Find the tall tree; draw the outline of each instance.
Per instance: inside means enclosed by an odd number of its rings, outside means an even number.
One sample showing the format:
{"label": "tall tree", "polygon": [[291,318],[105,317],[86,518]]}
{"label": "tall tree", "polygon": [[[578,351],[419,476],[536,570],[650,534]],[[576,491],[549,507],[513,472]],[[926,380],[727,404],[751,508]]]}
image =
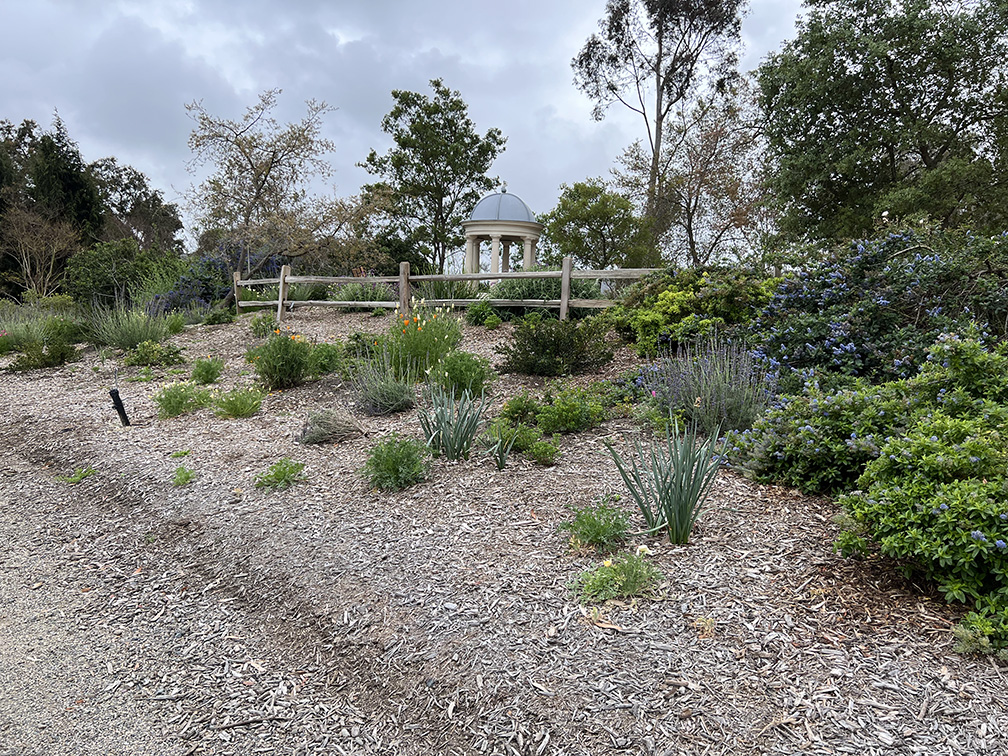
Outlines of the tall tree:
{"label": "tall tree", "polygon": [[448,251],[462,245],[461,224],[484,192],[495,187],[498,182],[486,175],[498,154],[503,151],[506,140],[499,129],[491,128],[481,138],[468,114],[468,107],[458,91],[449,90],[439,78],[430,81],[433,97],[409,91],[397,90],[392,91],[394,107],[382,120],[382,130],[391,136],[395,144],[385,155],[379,156],[373,149],[361,165],[370,173],[381,177],[394,199],[395,215],[403,222],[404,230],[424,248],[439,271],[444,272]]}
{"label": "tall tree", "polygon": [[106,212],[102,236],[104,241],[111,242],[126,238],[133,238],[139,251],[156,250],[167,252],[181,250],[182,242],[178,235],[183,226],[177,205],[166,202],[162,192],[151,187],[147,176],[129,165],[120,165],[114,157],[107,157],[92,163],[87,167],[96,184]]}
{"label": "tall tree", "polygon": [[[762,142],[759,137],[756,109],[752,91],[740,82],[717,95],[683,102],[674,110],[669,125],[669,135],[662,153],[651,224],[655,240],[669,260],[695,266],[703,266],[720,260],[745,257],[751,252],[763,202]],[[618,186],[642,204],[646,201],[651,159],[638,141],[629,147],[619,159],[621,167],[614,172]]]}
{"label": "tall tree", "polygon": [[891,219],[924,215],[944,225],[970,224],[985,230],[1004,230],[1008,213],[1008,7],[999,0],[907,0],[896,5],[886,0],[818,0],[809,3],[796,38],[767,60],[758,71],[768,144],[775,166],[774,191],[783,210],[782,229],[794,240],[850,238],[869,233],[884,212]]}
{"label": "tall tree", "polygon": [[239,265],[251,272],[277,252],[290,252],[312,208],[307,191],[312,178],[329,176],[332,166],[322,157],[336,148],[334,144],[321,136],[322,119],[332,108],[324,103],[312,100],[306,101],[307,113],[300,122],[281,125],[271,116],[281,89],[264,91],[239,121],[221,118],[207,112],[200,101],[185,106],[196,124],[189,138],[189,146],[194,156],[189,166],[191,172],[208,163],[214,167],[213,174],[190,192],[190,202],[198,215],[199,232],[222,228],[239,251]]}
{"label": "tall tree", "polygon": [[544,233],[542,258],[545,263],[556,265],[564,256],[571,256],[579,265],[594,269],[606,269],[614,266],[639,267],[652,264],[650,238],[642,221],[634,213],[633,203],[625,197],[610,190],[601,179],[590,179],[568,186],[563,184],[557,206],[539,218],[544,226]]}
{"label": "tall tree", "polygon": [[734,65],[733,43],[739,39],[743,0],[608,0],[605,17],[599,21],[600,33],[592,35],[572,62],[576,86],[595,102],[594,117],[600,121],[611,103],[618,102],[641,116],[645,121],[650,164],[645,210],[648,217],[655,216],[665,120],[674,107],[687,96],[701,72],[709,70],[724,76]]}

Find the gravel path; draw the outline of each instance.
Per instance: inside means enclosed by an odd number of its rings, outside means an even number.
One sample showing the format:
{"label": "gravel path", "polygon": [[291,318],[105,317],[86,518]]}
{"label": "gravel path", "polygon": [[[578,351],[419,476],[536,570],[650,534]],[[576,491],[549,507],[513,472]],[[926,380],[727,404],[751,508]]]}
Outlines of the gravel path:
{"label": "gravel path", "polygon": [[[629,420],[616,418],[595,431],[562,440],[560,464],[547,470],[515,458],[504,472],[484,458],[434,465],[430,481],[396,495],[369,490],[358,471],[373,440],[388,432],[418,433],[414,414],[363,420],[367,436],[332,447],[303,447],[293,440],[308,410],[351,403],[336,377],[267,398],[263,411],[251,419],[226,421],[204,412],[160,422],[150,397],[158,383],[131,382],[139,373],[90,354],[81,363],[24,376],[0,373],[0,734],[0,754],[600,754],[980,754],[1008,752],[1004,669],[951,652],[952,610],[878,561],[844,562],[831,552],[833,503],[721,474],[711,508],[687,548],[649,542],[666,580],[659,599],[582,607],[565,587],[593,558],[570,552],[557,527],[572,506],[622,489],[603,442],[627,446],[638,431]],[[251,380],[241,356],[251,340],[244,325],[190,329],[175,339],[191,358],[210,353],[228,360],[224,386]],[[300,310],[290,324],[313,338],[337,338],[359,328],[382,329],[387,321]],[[273,494],[253,487],[254,476],[283,455],[307,464],[308,482]],[[107,395],[115,369],[134,427],[120,428]],[[499,336],[468,328],[463,346],[489,357]],[[494,385],[494,401],[538,383],[506,375]],[[179,463],[196,470],[196,481],[179,489],[170,483]],[[87,465],[97,472],[74,486],[56,478]],[[633,361],[624,352],[613,371]]]}

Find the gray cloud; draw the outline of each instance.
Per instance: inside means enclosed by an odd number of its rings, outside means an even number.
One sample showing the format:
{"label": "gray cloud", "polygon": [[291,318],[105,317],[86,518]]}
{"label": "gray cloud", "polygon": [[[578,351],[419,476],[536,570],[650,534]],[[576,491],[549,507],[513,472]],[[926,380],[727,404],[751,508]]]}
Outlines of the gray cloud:
{"label": "gray cloud", "polygon": [[[336,144],[334,181],[339,194],[354,194],[370,177],[356,165],[373,148],[382,153],[389,145],[379,123],[392,104],[391,89],[429,91],[428,80],[439,77],[463,94],[479,131],[498,126],[508,138],[507,148],[492,169],[537,211],[547,211],[555,202],[559,185],[606,174],[618,153],[645,132],[636,116],[613,108],[602,123],[590,120],[591,105],[573,88],[570,62],[601,17],[605,0],[557,0],[548,4],[521,0],[476,6],[460,0],[431,0],[422,4],[385,0],[243,0],[119,0],[6,0],[0,19],[0,118],[16,121],[31,118],[48,125],[56,108],[88,161],[111,154],[145,172],[172,200],[193,181],[184,168],[190,156],[186,144],[191,126],[183,105],[199,98],[210,112],[237,119],[264,88],[283,88],[276,116],[281,121],[300,119],[306,99],[323,99],[338,109],[327,118],[325,132]],[[792,33],[798,0],[758,0],[744,23],[745,67],[751,67]]]}

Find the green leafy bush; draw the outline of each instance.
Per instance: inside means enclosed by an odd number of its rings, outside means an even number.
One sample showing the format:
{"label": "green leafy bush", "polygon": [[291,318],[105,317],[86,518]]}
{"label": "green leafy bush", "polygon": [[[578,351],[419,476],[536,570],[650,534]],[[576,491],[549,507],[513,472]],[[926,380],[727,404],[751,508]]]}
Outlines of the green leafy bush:
{"label": "green leafy bush", "polygon": [[554,465],[559,454],[559,448],[554,442],[543,440],[538,440],[530,444],[526,451],[528,457],[537,463],[543,466],[550,466]]}
{"label": "green leafy bush", "polygon": [[467,324],[477,326],[485,325],[486,320],[490,317],[495,316],[496,312],[493,306],[484,298],[470,304],[466,309],[465,318]]}
{"label": "green leafy bush", "polygon": [[574,320],[561,321],[546,319],[534,314],[520,321],[513,332],[511,344],[499,346],[496,351],[504,358],[501,370],[531,375],[560,376],[596,369],[612,360],[613,354],[606,341],[608,326],[604,318],[594,317],[580,321]]}
{"label": "green leafy bush", "polygon": [[645,595],[652,592],[665,579],[660,571],[644,558],[644,554],[630,554],[608,560],[580,574],[570,585],[571,591],[586,603],[595,603],[615,599]]}
{"label": "green leafy bush", "polygon": [[501,410],[500,417],[512,423],[521,423],[533,425],[537,422],[537,416],[543,405],[537,399],[527,392],[523,392],[518,395],[506,400]]}
{"label": "green leafy bush", "polygon": [[779,371],[781,390],[795,392],[812,375],[825,388],[836,388],[860,377],[876,383],[911,377],[923,362],[931,344],[944,332],[961,332],[975,321],[991,337],[1004,338],[1008,330],[1008,236],[985,239],[957,232],[891,234],[875,240],[854,242],[849,249],[784,282],[755,323],[758,355],[771,370]]}
{"label": "green leafy bush", "polygon": [[300,334],[284,331],[270,336],[263,345],[252,351],[254,369],[262,383],[271,391],[288,389],[301,385],[305,380],[311,368],[311,357],[312,347]]}
{"label": "green leafy bush", "polygon": [[13,360],[8,367],[11,371],[20,372],[31,370],[58,367],[77,359],[78,353],[74,345],[61,340],[53,340],[46,342],[33,342],[22,345],[22,353]]}
{"label": "green leafy bush", "polygon": [[403,439],[394,434],[390,438],[377,444],[369,451],[363,472],[371,485],[383,491],[399,491],[426,479],[429,466],[429,452],[426,446],[411,439]]}
{"label": "green leafy bush", "polygon": [[343,370],[346,364],[343,346],[336,342],[321,342],[312,345],[307,372],[310,377],[316,379],[328,374]]}
{"label": "green leafy bush", "polygon": [[208,385],[216,382],[222,373],[224,366],[224,362],[222,358],[204,358],[198,359],[193,363],[191,378],[192,382],[202,385]]}
{"label": "green leafy bush", "polygon": [[236,313],[229,308],[218,307],[214,307],[205,315],[202,321],[204,325],[221,325],[234,323],[236,319]]}
{"label": "green leafy bush", "polygon": [[748,428],[764,413],[774,394],[774,386],[764,369],[740,343],[714,337],[676,354],[666,354],[640,372],[639,384],[661,410],[701,429],[707,436],[719,428],[726,430],[743,430]]}
{"label": "green leafy bush", "polygon": [[742,268],[713,266],[701,269],[678,269],[673,267],[649,275],[626,290],[619,304],[605,313],[623,337],[635,344],[639,354],[655,356],[661,350],[673,352],[702,338],[728,332],[751,321],[770,300],[779,281]]}
{"label": "green leafy bush", "polygon": [[452,393],[456,398],[460,398],[465,391],[469,391],[472,395],[479,395],[483,393],[487,384],[493,376],[493,372],[488,361],[475,355],[459,350],[452,350],[438,364],[433,367],[430,376],[430,382]]}
{"label": "green leafy bush", "polygon": [[677,422],[672,434],[667,435],[665,444],[655,443],[645,452],[639,440],[628,464],[610,444],[609,449],[624,482],[645,519],[648,533],[666,532],[672,543],[681,544],[687,543],[696,521],[701,513],[711,486],[720,466],[720,461],[715,452],[715,438],[710,438],[703,444],[698,443],[695,430],[686,429],[680,438]]}
{"label": "green leafy bush", "polygon": [[626,541],[629,528],[629,519],[625,511],[618,507],[611,505],[606,498],[601,503],[573,509],[573,517],[571,521],[562,523],[558,528],[569,533],[571,549],[591,548],[598,552],[612,552]]}
{"label": "green leafy bush", "polygon": [[544,434],[581,432],[597,426],[605,419],[605,412],[598,397],[581,387],[567,387],[559,390],[555,396],[549,396],[537,411],[536,420],[539,430]]}
{"label": "green leafy bush", "polygon": [[167,384],[152,397],[159,410],[159,418],[164,419],[175,417],[185,413],[194,411],[208,406],[212,399],[210,392],[187,382]]}
{"label": "green leafy bush", "polygon": [[464,390],[460,398],[456,399],[453,393],[434,385],[429,388],[430,407],[419,412],[419,420],[429,446],[435,455],[443,454],[449,460],[467,459],[474,439],[479,428],[486,405],[485,397],[477,401],[468,390]]}
{"label": "green leafy bush", "polygon": [[257,413],[261,407],[263,396],[259,389],[253,387],[237,388],[218,394],[214,401],[216,415],[223,418],[244,418],[249,417]]}
{"label": "green leafy bush", "polygon": [[153,341],[145,341],[127,351],[123,361],[126,366],[168,366],[184,363],[179,347],[169,344],[164,344]]}
{"label": "green leafy bush", "polygon": [[502,322],[501,318],[495,314],[489,316],[484,320],[483,325],[487,330],[497,330],[501,326]]}
{"label": "green leafy bush", "polygon": [[254,484],[257,488],[284,489],[306,479],[304,472],[305,463],[296,462],[288,458],[281,458],[264,472],[256,476]]}

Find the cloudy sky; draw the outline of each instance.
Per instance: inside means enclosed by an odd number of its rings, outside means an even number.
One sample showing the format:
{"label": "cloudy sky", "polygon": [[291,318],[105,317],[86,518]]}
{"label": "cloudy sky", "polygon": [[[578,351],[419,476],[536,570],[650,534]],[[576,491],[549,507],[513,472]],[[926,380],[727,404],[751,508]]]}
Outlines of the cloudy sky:
{"label": "cloudy sky", "polygon": [[[275,115],[280,122],[301,120],[306,98],[324,100],[338,109],[325,120],[324,133],[336,143],[333,181],[338,195],[354,195],[370,177],[355,165],[373,148],[383,153],[390,144],[379,123],[391,107],[393,88],[429,93],[428,80],[438,77],[461,93],[480,132],[498,126],[509,142],[491,170],[538,213],[555,205],[559,185],[606,174],[618,153],[644,133],[640,118],[615,106],[601,123],[591,120],[591,104],[573,87],[570,61],[596,27],[606,0],[510,0],[491,3],[451,0],[0,0],[0,120],[34,119],[47,128],[57,110],[88,162],[110,155],[143,171],[174,202],[195,180],[186,170],[191,123],[184,104],[200,99],[209,113],[238,119],[266,88],[283,89]],[[743,26],[743,69],[754,68],[765,55],[793,36],[800,0],[753,0]]]}

